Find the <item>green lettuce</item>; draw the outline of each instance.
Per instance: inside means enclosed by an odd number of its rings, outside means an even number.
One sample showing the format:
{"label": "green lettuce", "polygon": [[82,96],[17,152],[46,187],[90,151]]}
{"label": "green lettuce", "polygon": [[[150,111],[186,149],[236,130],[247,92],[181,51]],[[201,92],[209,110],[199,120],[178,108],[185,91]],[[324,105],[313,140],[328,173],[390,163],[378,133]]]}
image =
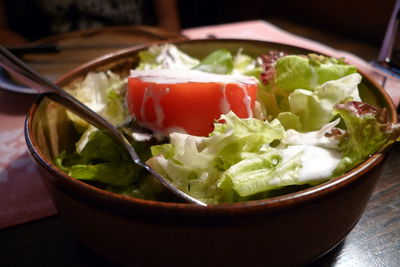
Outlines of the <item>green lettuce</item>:
{"label": "green lettuce", "polygon": [[214,131],[207,137],[200,137],[177,133],[170,134],[170,144],[151,147],[154,156],[146,162],[154,168],[162,175],[173,182],[177,187],[197,198],[209,203],[215,203],[231,201],[232,194],[226,192],[226,188],[223,186],[224,182],[220,180],[226,171],[236,164],[250,158],[255,158],[260,155],[265,154],[268,149],[263,147],[273,142],[273,141],[282,139],[285,135],[284,129],[276,119],[270,123],[255,119],[241,119],[231,112],[220,117],[226,123],[216,123]]}
{"label": "green lettuce", "polygon": [[175,46],[171,44],[167,44],[163,45],[156,45],[152,46],[148,49],[140,52],[139,54],[140,62],[136,69],[140,70],[163,69],[191,69],[199,64],[199,60],[191,57],[185,53],[181,51]]}
{"label": "green lettuce", "polygon": [[354,73],[339,79],[325,82],[321,85],[316,86],[313,91],[298,89],[292,92],[288,97],[289,107],[289,111],[291,115],[287,112],[277,115],[286,129],[292,128],[300,130],[304,132],[313,131],[319,129],[333,119],[334,115],[332,112],[333,106],[338,103],[351,100],[356,101],[360,101],[357,85],[361,82],[362,77],[358,73]]}
{"label": "green lettuce", "polygon": [[243,53],[241,49],[234,55],[226,49],[220,49],[213,52],[200,61],[197,59],[191,57],[177,48],[177,47],[171,44],[164,45],[155,45],[146,50],[139,52],[140,63],[136,69],[140,70],[163,69],[195,69],[201,71],[219,74],[230,74],[239,73],[245,75],[253,76],[258,78],[261,72],[261,68],[255,59],[250,56]]}
{"label": "green lettuce", "polygon": [[[121,77],[121,76],[110,71],[105,72],[91,72],[87,74],[84,80],[75,84],[73,88],[68,88],[68,92],[70,93],[87,106],[97,113],[101,115],[114,125],[122,124],[128,120],[128,113],[125,104],[125,95],[127,84],[127,79]],[[90,125],[69,111],[68,115],[76,125],[79,131],[85,130]]]}
{"label": "green lettuce", "polygon": [[[292,130],[285,131],[278,119],[270,122],[254,119],[241,119],[231,112],[220,117],[225,123],[215,123],[214,131],[207,137],[200,137],[177,133],[170,134],[170,143],[152,147],[153,157],[146,162],[180,189],[194,197],[210,204],[225,202],[243,201],[273,195],[273,191],[277,192],[287,186],[302,186],[306,184],[316,184],[332,177],[334,171],[341,158],[341,152],[337,151],[339,142],[336,137],[325,136],[331,133],[338,123],[339,119],[325,125],[317,131],[303,133]],[[325,162],[329,160],[329,166],[318,164],[313,167],[309,160],[316,157],[318,158],[317,162]],[[302,167],[310,168],[306,170]]]}
{"label": "green lettuce", "polygon": [[[325,136],[326,133],[331,133],[340,120],[337,120],[324,126],[317,131],[305,133],[298,132],[294,130],[289,130],[285,132],[285,137],[281,139],[279,146],[263,146],[259,154],[248,155],[235,164],[232,164],[223,174],[219,182],[219,187],[223,189],[236,200],[242,201],[248,199],[253,199],[259,197],[267,197],[272,191],[280,190],[284,187],[289,186],[302,186],[306,184],[317,184],[324,180],[331,178],[334,170],[339,162],[342,154],[336,150],[339,142],[336,139]],[[315,164],[310,163],[310,159],[317,163]],[[325,165],[327,159],[329,162],[329,166]]]}
{"label": "green lettuce", "polygon": [[[276,117],[281,112],[285,112],[290,111],[289,96],[292,92],[299,89],[304,90],[302,95],[306,95],[308,91],[312,92],[320,86],[329,81],[336,80],[357,72],[354,66],[346,64],[343,59],[339,59],[311,54],[306,56],[302,55],[289,55],[276,58],[266,57],[270,59],[263,63],[264,70],[260,77],[262,81],[260,84],[260,90],[258,96],[259,100],[266,110],[269,116]],[[293,116],[283,115],[287,119],[292,123],[296,120]]]}
{"label": "green lettuce", "polygon": [[335,171],[336,175],[340,175],[356,166],[365,160],[368,156],[373,154],[385,144],[396,141],[400,134],[400,129],[399,124],[393,124],[388,122],[387,113],[385,109],[376,108],[366,103],[353,101],[335,105],[334,109],[334,113],[340,115],[344,122],[346,127],[346,133],[342,139],[340,146],[340,149],[343,153],[343,157],[339,165]]}
{"label": "green lettuce", "polygon": [[234,67],[234,61],[232,55],[228,50],[224,49],[220,49],[215,51],[202,60],[199,65],[194,68],[197,70],[213,73],[220,74],[230,74],[232,71]]}
{"label": "green lettuce", "polygon": [[250,56],[242,53],[241,48],[234,56],[226,49],[221,49],[215,51],[202,60],[199,65],[195,67],[195,69],[206,72],[221,74],[240,74],[244,75],[253,76],[257,78],[261,73],[261,68],[257,61]]}
{"label": "green lettuce", "polygon": [[[250,157],[248,157],[238,163],[231,166],[223,175],[219,183],[219,186],[228,192],[231,190],[235,191],[241,197],[247,197],[262,192],[268,191],[276,188],[280,188],[287,185],[300,184],[298,180],[298,172],[302,165],[301,162],[301,153],[296,154],[290,161],[282,162],[281,150],[271,150],[271,151]],[[226,183],[231,184],[231,188],[226,186]],[[274,183],[272,179],[278,179],[278,181]]]}
{"label": "green lettuce", "polygon": [[239,73],[243,75],[252,76],[258,78],[260,77],[262,70],[262,69],[259,63],[255,59],[248,55],[243,53],[242,49],[241,49],[234,55],[233,60],[233,69],[232,73]]}
{"label": "green lettuce", "polygon": [[[146,199],[168,199],[169,195],[165,193],[165,187],[155,179],[154,179],[141,168],[131,160],[125,149],[116,144],[114,140],[104,133],[91,126],[84,133],[76,144],[76,150],[70,153],[64,151],[57,156],[54,160],[55,165],[72,177],[81,180],[92,183],[106,190],[127,196]],[[140,155],[143,160],[151,157],[149,144],[137,142],[131,142],[135,149]]]}
{"label": "green lettuce", "polygon": [[296,89],[314,90],[315,87],[331,80],[336,80],[353,73],[358,72],[354,66],[346,64],[343,60],[314,54],[309,54],[308,56],[290,55],[278,59],[275,66],[276,72],[276,84],[278,88],[287,91],[292,91]]}
{"label": "green lettuce", "polygon": [[123,186],[132,184],[137,178],[140,171],[139,167],[133,163],[125,149],[116,144],[109,136],[91,126],[82,136],[77,145],[76,151],[72,153],[68,153],[64,152],[57,156],[54,162],[61,169],[69,175],[77,179],[89,181],[95,181],[110,185]]}

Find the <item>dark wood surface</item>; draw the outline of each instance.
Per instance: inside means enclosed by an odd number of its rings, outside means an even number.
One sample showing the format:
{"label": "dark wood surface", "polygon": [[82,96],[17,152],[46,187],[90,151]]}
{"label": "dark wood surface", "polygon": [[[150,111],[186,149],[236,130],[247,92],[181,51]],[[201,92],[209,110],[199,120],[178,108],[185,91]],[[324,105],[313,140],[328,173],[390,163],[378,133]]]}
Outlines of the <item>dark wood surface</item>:
{"label": "dark wood surface", "polygon": [[[358,223],[343,242],[330,252],[314,262],[309,266],[377,266],[400,266],[400,144],[396,144],[385,166],[384,172],[377,185],[364,214]],[[108,262],[85,247],[66,229],[57,215],[48,218],[13,227],[7,228],[0,231],[0,266],[114,266]],[[377,51],[374,47],[363,47],[365,52],[364,58],[371,59]],[[358,44],[352,45],[346,40],[347,50],[357,53]],[[325,40],[325,43],[334,47],[337,39]],[[318,39],[318,33],[312,32],[314,39]],[[289,29],[292,25],[283,25]],[[265,259],[266,267],[269,259]],[[326,38],[325,34],[319,36]]]}

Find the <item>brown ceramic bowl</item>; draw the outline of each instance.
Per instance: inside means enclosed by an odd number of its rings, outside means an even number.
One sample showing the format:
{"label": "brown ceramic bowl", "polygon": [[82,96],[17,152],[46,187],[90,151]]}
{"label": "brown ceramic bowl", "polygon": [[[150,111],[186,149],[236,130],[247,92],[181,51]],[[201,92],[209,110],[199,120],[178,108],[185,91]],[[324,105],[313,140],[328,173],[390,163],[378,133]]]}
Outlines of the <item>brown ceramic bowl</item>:
{"label": "brown ceramic bowl", "polygon": [[[373,155],[355,169],[337,178],[309,189],[290,194],[258,201],[202,207],[191,204],[160,202],[131,198],[104,191],[68,176],[54,166],[51,161],[62,149],[73,149],[74,141],[77,137],[70,122],[68,121],[63,108],[41,96],[31,109],[26,122],[25,134],[31,155],[38,168],[58,210],[60,216],[72,233],[90,248],[107,258],[124,265],[147,266],[281,266],[305,264],[319,257],[340,243],[356,224],[362,214],[381,172],[388,150],[384,149]],[[182,50],[196,57],[202,57],[219,48],[227,48],[233,52],[242,47],[247,54],[257,55],[273,49],[297,54],[310,52],[299,48],[279,44],[257,41],[229,40],[196,40],[177,43]],[[62,77],[58,82],[59,86],[66,87],[83,78],[89,71],[110,69],[125,74],[137,61],[138,48],[132,48],[102,57],[73,70]],[[387,108],[391,121],[396,122],[396,111],[389,97],[381,87],[364,74],[360,88],[362,97],[370,103]]]}

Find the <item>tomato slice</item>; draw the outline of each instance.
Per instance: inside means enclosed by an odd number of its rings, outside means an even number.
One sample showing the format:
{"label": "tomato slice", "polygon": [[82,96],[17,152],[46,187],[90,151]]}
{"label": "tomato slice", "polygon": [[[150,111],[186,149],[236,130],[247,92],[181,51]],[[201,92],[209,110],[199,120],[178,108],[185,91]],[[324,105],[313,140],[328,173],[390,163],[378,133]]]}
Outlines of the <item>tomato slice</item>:
{"label": "tomato slice", "polygon": [[130,77],[128,81],[127,101],[129,111],[138,121],[143,126],[166,135],[172,132],[185,132],[192,135],[202,136],[206,136],[213,131],[213,123],[223,114],[227,113],[232,110],[238,117],[245,118],[252,117],[255,103],[257,88],[257,84],[222,83],[212,82],[193,82],[169,84],[143,81],[138,77]]}

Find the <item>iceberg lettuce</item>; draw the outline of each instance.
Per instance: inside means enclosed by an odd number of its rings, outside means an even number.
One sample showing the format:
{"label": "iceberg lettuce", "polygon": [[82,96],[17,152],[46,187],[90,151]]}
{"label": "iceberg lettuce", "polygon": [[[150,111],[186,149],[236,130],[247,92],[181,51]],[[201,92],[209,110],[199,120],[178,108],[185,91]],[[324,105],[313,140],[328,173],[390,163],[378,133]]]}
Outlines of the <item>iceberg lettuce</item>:
{"label": "iceberg lettuce", "polygon": [[152,46],[148,49],[140,52],[139,55],[140,59],[140,63],[136,69],[140,70],[163,69],[190,69],[198,65],[201,62],[197,59],[193,58],[179,50],[177,47],[171,44],[166,44],[164,45],[156,45]]}
{"label": "iceberg lettuce", "polygon": [[[358,73],[354,73],[339,79],[325,82],[321,85],[316,86],[313,91],[302,89],[297,89],[288,96],[289,110],[294,116],[292,115],[294,122],[288,122],[290,116],[286,114],[283,118],[283,114],[278,116],[282,121],[286,129],[293,127],[295,127],[304,132],[317,130],[333,119],[334,115],[332,111],[334,105],[346,101],[361,101],[358,91],[358,85],[361,81],[362,77]],[[295,118],[298,118],[299,125],[293,125],[298,120]]]}
{"label": "iceberg lettuce", "polygon": [[147,50],[139,52],[140,63],[136,69],[140,70],[163,69],[195,69],[201,71],[220,74],[234,74],[236,73],[253,76],[258,78],[261,72],[261,68],[256,59],[255,59],[250,56],[243,53],[241,48],[234,55],[226,49],[220,49],[213,52],[203,59],[201,61],[191,57],[177,48],[177,47],[171,44],[166,44],[164,45],[156,45],[152,46]]}
{"label": "iceberg lettuce", "polygon": [[199,65],[195,67],[196,70],[213,73],[222,74],[230,74],[232,71],[234,67],[234,61],[232,55],[228,50],[224,49],[220,49],[215,51],[202,60]]}
{"label": "iceberg lettuce", "polygon": [[[73,88],[68,88],[68,92],[74,96],[94,111],[98,113],[108,120],[111,124],[118,125],[127,121],[129,116],[125,104],[125,95],[127,84],[127,79],[121,77],[121,76],[110,71],[105,72],[92,72],[88,73],[84,80],[73,85]],[[90,125],[72,113],[68,111],[68,115],[72,120],[80,131],[84,130]]]}
{"label": "iceberg lettuce", "polygon": [[[314,183],[330,178],[341,157],[341,153],[335,150],[339,142],[326,137],[325,133],[332,131],[339,120],[326,125],[318,131],[305,134],[292,131],[288,137],[278,119],[270,122],[253,119],[241,119],[231,112],[220,117],[226,123],[216,123],[214,131],[207,137],[192,136],[184,134],[174,133],[170,135],[170,143],[152,147],[153,157],[146,162],[182,190],[196,198],[210,204],[215,203],[238,201],[290,185],[298,185]],[[308,163],[311,157],[318,157],[317,164],[312,166]],[[295,141],[301,139],[309,140],[306,145],[297,145]],[[323,164],[329,161],[329,166]]]}
{"label": "iceberg lettuce", "polygon": [[358,72],[354,66],[346,64],[343,59],[339,59],[313,54],[309,54],[308,56],[292,55],[285,56],[277,60],[275,65],[276,73],[276,84],[278,88],[287,91],[292,91],[299,88],[309,90],[314,90],[315,87],[331,80],[336,80],[353,73]]}
{"label": "iceberg lettuce", "polygon": [[[266,109],[269,115],[275,117],[281,112],[286,112],[290,109],[288,96],[295,90],[302,89],[302,96],[306,96],[308,91],[312,92],[320,86],[329,81],[336,80],[357,72],[354,66],[346,64],[343,59],[339,59],[312,54],[306,55],[286,55],[280,54],[273,57],[266,55],[267,61],[263,63],[264,70],[261,76],[261,90],[259,97],[263,102]],[[284,119],[293,123],[296,118],[291,115],[284,115]]]}
{"label": "iceberg lettuce", "polygon": [[214,131],[207,137],[200,137],[177,133],[170,134],[170,144],[152,147],[153,157],[147,163],[167,178],[171,180],[177,187],[197,198],[210,203],[216,203],[230,201],[227,197],[227,194],[218,186],[218,182],[222,175],[229,167],[246,158],[266,153],[262,147],[284,137],[284,129],[276,119],[270,123],[255,119],[240,119],[233,112],[220,116],[225,123],[216,123]]}
{"label": "iceberg lettuce", "polygon": [[225,190],[230,195],[239,195],[241,199],[261,193],[264,196],[273,190],[279,189],[288,186],[299,186],[305,184],[316,184],[331,177],[341,158],[341,153],[337,150],[339,141],[324,135],[331,132],[339,122],[339,119],[326,125],[317,131],[302,133],[292,130],[286,131],[285,137],[280,140],[281,144],[275,147],[269,145],[263,146],[262,151],[265,153],[260,153],[247,156],[237,163],[230,166],[224,174],[219,182],[219,186]]}
{"label": "iceberg lettuce", "polygon": [[228,50],[224,49],[220,49],[215,51],[201,61],[199,65],[195,67],[195,69],[206,72],[221,74],[239,74],[244,75],[253,76],[257,78],[261,73],[261,66],[257,62],[257,61],[250,56],[243,53],[242,49],[239,49],[235,55],[232,55]]}
{"label": "iceberg lettuce", "polygon": [[252,76],[258,78],[260,77],[262,70],[261,66],[258,62],[257,60],[246,54],[244,54],[242,49],[239,49],[235,55],[233,57],[233,69],[232,74],[238,73],[243,75]]}

